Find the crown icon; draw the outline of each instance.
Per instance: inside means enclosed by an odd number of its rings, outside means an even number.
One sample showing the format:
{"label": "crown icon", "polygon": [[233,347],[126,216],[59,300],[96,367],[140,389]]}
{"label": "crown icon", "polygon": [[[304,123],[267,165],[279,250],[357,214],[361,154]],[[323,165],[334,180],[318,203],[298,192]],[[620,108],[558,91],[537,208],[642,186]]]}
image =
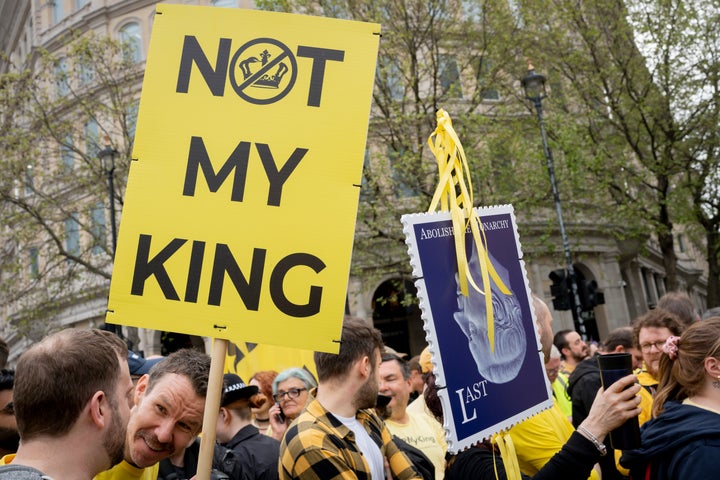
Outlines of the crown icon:
{"label": "crown icon", "polygon": [[[289,69],[285,63],[280,62],[277,67],[274,73],[265,73],[252,84],[253,87],[278,89],[283,76],[287,73]],[[251,68],[251,65],[259,63],[261,68],[266,66],[271,55],[266,48],[261,52],[259,56],[251,56],[246,58],[239,63],[239,67],[243,75],[244,81],[251,77],[256,69]]]}

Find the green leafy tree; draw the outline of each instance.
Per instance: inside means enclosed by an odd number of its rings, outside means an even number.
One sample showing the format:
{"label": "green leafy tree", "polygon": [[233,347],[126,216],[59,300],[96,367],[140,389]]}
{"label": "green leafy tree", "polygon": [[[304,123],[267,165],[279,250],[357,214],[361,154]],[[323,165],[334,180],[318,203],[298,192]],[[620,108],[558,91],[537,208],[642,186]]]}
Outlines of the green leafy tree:
{"label": "green leafy tree", "polygon": [[[258,6],[265,9],[296,12],[380,23],[382,28],[365,163],[353,257],[354,272],[365,278],[374,275],[410,275],[405,241],[400,220],[401,214],[422,212],[428,209],[437,181],[437,164],[427,145],[428,138],[436,127],[436,112],[441,108],[448,111],[466,152],[471,172],[476,205],[488,205],[511,202],[528,219],[536,217],[535,212],[552,211],[552,197],[547,177],[537,122],[527,115],[527,106],[519,96],[518,79],[526,62],[518,54],[524,21],[510,3],[445,0],[421,1],[301,1],[258,1]],[[534,228],[548,232],[556,229],[555,223],[534,222]]]}
{"label": "green leafy tree", "polygon": [[41,51],[28,58],[25,65],[14,65],[0,77],[0,167],[4,173],[0,181],[0,223],[3,227],[2,252],[0,260],[0,303],[8,320],[23,334],[37,337],[57,327],[57,315],[81,301],[106,297],[112,269],[111,219],[107,169],[98,156],[99,151],[109,146],[117,151],[114,168],[115,188],[113,200],[119,213],[122,206],[132,143],[142,71],[134,62],[130,47],[106,37],[70,34],[63,41],[63,45],[52,53]]}
{"label": "green leafy tree", "polygon": [[720,302],[718,287],[718,210],[715,204],[718,166],[717,145],[717,116],[718,40],[715,32],[718,9],[713,3],[602,0],[583,4],[564,0],[528,2],[529,14],[538,20],[531,34],[544,35],[543,61],[561,75],[571,101],[566,112],[576,120],[572,124],[583,127],[587,156],[582,164],[597,178],[594,185],[610,194],[614,205],[605,212],[606,222],[618,225],[631,218],[624,229],[627,236],[642,236],[643,232],[654,232],[662,252],[668,291],[679,287],[674,235],[678,225],[693,233],[698,222],[704,231],[710,269],[708,304]]}

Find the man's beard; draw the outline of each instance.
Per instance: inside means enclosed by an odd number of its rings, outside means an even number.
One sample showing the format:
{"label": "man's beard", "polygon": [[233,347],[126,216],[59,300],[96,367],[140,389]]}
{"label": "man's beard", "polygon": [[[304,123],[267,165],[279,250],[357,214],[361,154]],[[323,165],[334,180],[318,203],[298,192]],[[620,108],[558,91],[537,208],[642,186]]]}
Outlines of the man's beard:
{"label": "man's beard", "polygon": [[126,428],[123,424],[123,421],[116,405],[112,405],[112,409],[113,419],[110,427],[103,438],[103,445],[109,458],[111,463],[111,467],[119,463],[124,459],[126,436]]}
{"label": "man's beard", "polygon": [[586,358],[588,357],[588,351],[584,351],[578,354],[577,354],[573,352],[572,355],[576,361],[576,362],[580,362]]}
{"label": "man's beard", "polygon": [[3,451],[7,453],[16,453],[18,448],[20,439],[18,431],[15,429],[4,427],[0,427],[0,451]]}
{"label": "man's beard", "polygon": [[354,406],[358,409],[372,408],[377,404],[378,384],[374,376],[370,375],[368,379],[355,394],[354,402]]}

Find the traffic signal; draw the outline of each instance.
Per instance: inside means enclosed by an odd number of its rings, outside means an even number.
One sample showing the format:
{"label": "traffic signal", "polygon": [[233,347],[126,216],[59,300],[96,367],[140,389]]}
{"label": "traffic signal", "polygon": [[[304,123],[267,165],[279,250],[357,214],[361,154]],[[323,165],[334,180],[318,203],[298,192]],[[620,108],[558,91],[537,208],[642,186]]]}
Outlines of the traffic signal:
{"label": "traffic signal", "polygon": [[553,299],[553,306],[556,311],[571,310],[572,308],[572,295],[568,276],[566,269],[558,269],[552,271],[549,275],[549,277],[553,282],[550,288]]}
{"label": "traffic signal", "polygon": [[604,304],[605,302],[603,293],[597,291],[597,282],[593,280],[588,281],[583,279],[579,286],[579,293],[582,307],[584,311],[591,311],[595,306]]}

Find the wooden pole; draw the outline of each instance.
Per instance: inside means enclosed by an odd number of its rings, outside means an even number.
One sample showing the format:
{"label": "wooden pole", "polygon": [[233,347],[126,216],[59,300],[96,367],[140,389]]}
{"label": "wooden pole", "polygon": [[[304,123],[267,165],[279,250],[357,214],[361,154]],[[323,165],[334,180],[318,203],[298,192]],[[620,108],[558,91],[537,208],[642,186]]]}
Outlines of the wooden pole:
{"label": "wooden pole", "polygon": [[216,428],[220,405],[222,389],[224,366],[227,351],[228,341],[223,339],[214,338],[212,352],[207,394],[203,419],[203,424],[197,471],[196,476],[196,480],[210,480],[210,476],[215,445],[216,437]]}

